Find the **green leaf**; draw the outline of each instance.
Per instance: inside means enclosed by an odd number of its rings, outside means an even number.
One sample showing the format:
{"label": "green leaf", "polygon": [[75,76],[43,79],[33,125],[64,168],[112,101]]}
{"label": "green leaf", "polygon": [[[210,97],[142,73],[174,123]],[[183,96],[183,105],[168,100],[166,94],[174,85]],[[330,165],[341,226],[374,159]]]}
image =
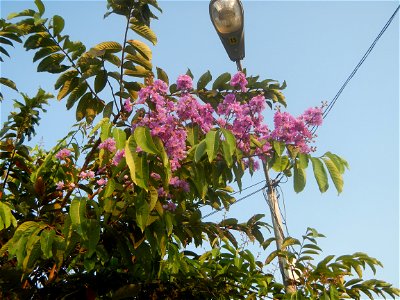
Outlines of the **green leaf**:
{"label": "green leaf", "polygon": [[72,225],[83,238],[87,237],[86,236],[86,232],[82,229],[82,225],[85,221],[86,220],[85,216],[86,212],[86,200],[84,199],[80,199],[76,198],[71,201],[70,212],[70,214]]}
{"label": "green leaf", "polygon": [[329,187],[327,173],[322,162],[321,162],[319,158],[311,157],[311,160],[313,168],[314,176],[317,182],[320,192],[322,193],[326,192]]}
{"label": "green leaf", "polygon": [[26,254],[23,260],[22,265],[22,270],[25,272],[29,272],[31,269],[35,264],[40,256],[41,252],[40,243],[40,237],[36,236],[31,236],[28,240],[26,244]]}
{"label": "green leaf", "polygon": [[163,81],[168,85],[169,85],[169,79],[167,73],[162,69],[158,67],[156,67],[157,74],[157,78]]}
{"label": "green leaf", "polygon": [[10,207],[6,203],[2,202],[0,202],[0,230],[5,229],[6,229],[11,226],[11,224],[15,227],[17,226],[17,222],[11,211]]}
{"label": "green leaf", "polygon": [[115,180],[111,178],[112,179],[109,179],[107,183],[105,188],[103,197],[106,198],[112,196],[113,193],[115,189]]}
{"label": "green leaf", "polygon": [[[5,50],[6,49],[0,46],[0,52],[9,57],[10,57],[9,53]],[[3,61],[2,59],[1,61]]]}
{"label": "green leaf", "polygon": [[154,155],[160,154],[152,138],[149,128],[140,126],[135,129],[134,133],[134,137],[137,145],[144,151],[151,154],[156,154]]}
{"label": "green leaf", "polygon": [[191,124],[186,127],[187,133],[187,140],[191,146],[198,144],[199,130],[199,126],[196,124]]}
{"label": "green leaf", "polygon": [[146,59],[151,61],[152,57],[152,53],[150,48],[144,43],[138,40],[129,40],[126,42],[130,45],[142,55]]}
{"label": "green leaf", "polygon": [[27,10],[24,10],[18,13],[12,13],[7,16],[8,21],[9,20],[17,17],[26,16],[33,17],[36,12],[34,10],[30,9],[25,9]]}
{"label": "green leaf", "polygon": [[[152,66],[151,62],[139,54],[131,55],[133,54],[129,54],[124,58],[127,60],[124,64],[124,68],[130,69],[130,64],[134,63],[141,66],[150,71],[152,70]],[[133,66],[135,67],[134,64]]]}
{"label": "green leaf", "polygon": [[197,90],[201,90],[205,88],[210,81],[211,83],[212,77],[210,71],[208,71],[202,75],[199,79],[197,85]]}
{"label": "green leaf", "polygon": [[189,68],[188,67],[186,74],[187,75],[192,79],[194,78],[194,76]]}
{"label": "green leaf", "polygon": [[148,191],[149,175],[149,168],[146,155],[140,156],[136,153],[134,153],[133,157],[135,165],[136,181],[135,183],[140,187]]}
{"label": "green leaf", "polygon": [[106,85],[107,83],[108,78],[107,71],[103,70],[96,75],[94,85],[95,92],[98,93],[102,91]]}
{"label": "green leaf", "polygon": [[88,86],[86,82],[82,82],[70,92],[70,94],[67,100],[66,107],[68,110],[71,109],[76,102],[78,100],[84,95],[87,90]]}
{"label": "green leaf", "polygon": [[155,208],[158,198],[158,193],[157,189],[152,186],[149,187],[150,203],[149,208],[150,212]]}
{"label": "green leaf", "polygon": [[122,46],[117,42],[111,41],[106,41],[108,42],[104,42],[100,43],[92,48],[98,51],[104,50],[110,53],[116,53],[121,51],[122,50]]}
{"label": "green leaf", "polygon": [[86,245],[88,250],[87,255],[89,257],[93,254],[96,249],[98,243],[100,239],[100,225],[98,221],[93,219],[88,219],[86,222],[87,234],[87,238],[88,236],[87,242],[84,244]]}
{"label": "green leaf", "polygon": [[108,53],[105,53],[102,57],[104,60],[109,62],[115,65],[115,66],[119,67],[121,66],[121,62],[120,58],[116,55],[106,52]]}
{"label": "green leaf", "polygon": [[104,108],[103,113],[103,117],[111,118],[110,117],[113,111],[113,101],[110,101]]}
{"label": "green leaf", "polygon": [[46,47],[42,48],[36,52],[33,58],[33,62],[35,62],[40,59],[47,56],[52,53],[56,52],[60,50],[58,46],[48,46],[50,47]]}
{"label": "green leaf", "polygon": [[114,128],[113,131],[113,137],[116,143],[117,150],[118,149],[122,149],[125,147],[126,141],[126,132],[123,130],[118,128]]}
{"label": "green leaf", "polygon": [[149,205],[142,193],[140,197],[139,195],[136,199],[135,205],[136,209],[136,221],[139,227],[142,231],[143,232],[146,226],[148,217],[149,217],[150,209]]}
{"label": "green leaf", "polygon": [[206,143],[206,150],[209,160],[210,163],[214,160],[217,155],[219,148],[219,140],[220,142],[219,136],[219,132],[215,130],[210,130],[206,135],[205,139]]}
{"label": "green leaf", "polygon": [[0,78],[0,83],[4,85],[9,87],[10,88],[16,90],[14,91],[18,91],[18,90],[15,83],[11,80],[7,78],[1,77]]}
{"label": "green leaf", "polygon": [[78,71],[76,70],[69,70],[60,75],[60,76],[57,80],[54,86],[56,88],[54,89],[59,89],[61,87],[68,81],[70,81],[70,80],[78,75]]}
{"label": "green leaf", "polygon": [[155,137],[154,140],[156,146],[160,154],[162,162],[164,167],[165,175],[163,178],[164,186],[168,186],[169,184],[170,178],[172,177],[171,170],[170,161],[165,149],[162,141],[159,137]]}
{"label": "green leaf", "polygon": [[196,163],[199,162],[206,152],[206,146],[207,148],[206,141],[207,140],[202,140],[196,147],[195,151],[194,160]]}
{"label": "green leaf", "polygon": [[212,88],[213,90],[222,89],[223,89],[224,85],[231,79],[231,77],[230,73],[227,72],[222,74],[214,81]]}
{"label": "green leaf", "polygon": [[236,141],[235,137],[231,131],[221,128],[221,130],[226,142],[227,142],[229,150],[229,155],[233,156],[236,150]]}
{"label": "green leaf", "polygon": [[50,46],[57,46],[57,44],[52,40],[50,35],[46,32],[41,32],[36,34],[29,36],[26,40],[24,44],[24,48],[27,50],[35,49]]}
{"label": "green leaf", "polygon": [[336,166],[332,160],[327,157],[322,157],[322,159],[324,162],[329,172],[331,178],[333,182],[338,193],[341,193],[343,189],[343,180],[342,176]]}
{"label": "green leaf", "polygon": [[127,141],[125,147],[125,155],[126,161],[130,171],[131,180],[136,184],[136,170],[134,158],[134,155],[136,155],[136,145],[135,141],[134,136],[131,135]]}
{"label": "green leaf", "polygon": [[342,174],[344,173],[345,169],[349,167],[347,161],[337,155],[330,152],[326,152],[323,156],[329,157],[335,165],[339,172]]}
{"label": "green leaf", "polygon": [[276,156],[276,154],[275,152],[274,161],[272,167],[273,170],[277,172],[280,172],[286,170],[289,165],[289,158],[286,156]]}
{"label": "green leaf", "polygon": [[79,82],[79,78],[78,77],[74,77],[70,79],[65,81],[57,96],[57,98],[59,101],[61,100],[69,94],[72,90],[78,86]]}
{"label": "green leaf", "polygon": [[110,118],[104,118],[99,122],[101,129],[100,138],[102,142],[106,140],[106,139],[110,137],[112,125],[109,119]]}
{"label": "green leaf", "polygon": [[283,249],[289,246],[296,245],[300,245],[301,243],[297,239],[290,237],[288,237],[284,239],[281,247]]}
{"label": "green leaf", "polygon": [[37,70],[38,72],[42,72],[46,71],[52,73],[53,73],[64,59],[65,57],[65,55],[61,53],[56,53],[52,54],[43,59],[38,65]]}
{"label": "green leaf", "polygon": [[[221,140],[222,146],[223,155],[228,167],[231,167],[233,163],[233,159],[232,157],[234,154],[236,150],[236,141],[234,135],[228,130],[221,128],[222,133],[224,138],[225,139]],[[241,178],[237,178],[239,183]]]}
{"label": "green leaf", "polygon": [[298,155],[299,161],[298,159],[299,167],[302,169],[306,169],[308,166],[309,155],[304,153],[299,153]]}
{"label": "green leaf", "polygon": [[139,35],[143,37],[149,41],[154,45],[156,45],[157,41],[157,38],[155,34],[148,26],[141,24],[135,20],[133,18],[133,22],[132,20],[131,23],[130,29],[131,29]]}
{"label": "green leaf", "polygon": [[64,28],[65,23],[63,18],[61,16],[57,15],[56,14],[53,18],[53,34],[56,36],[60,34]]}
{"label": "green leaf", "polygon": [[40,239],[41,250],[43,254],[44,259],[48,259],[52,257],[52,247],[54,238],[56,234],[54,230],[48,230],[46,229],[41,232]]}
{"label": "green leaf", "polygon": [[296,162],[296,164],[294,166],[294,189],[296,193],[297,193],[301,192],[304,188],[306,184],[306,174],[305,170],[298,167]]}
{"label": "green leaf", "polygon": [[278,141],[274,140],[273,143],[273,147],[275,151],[275,153],[279,156],[281,156],[282,155],[285,148],[285,143],[283,142]]}
{"label": "green leaf", "polygon": [[41,0],[36,0],[34,1],[36,6],[37,6],[40,16],[42,16],[43,15],[45,11],[45,7]]}
{"label": "green leaf", "polygon": [[145,77],[149,75],[150,73],[150,71],[143,67],[138,65],[137,65],[133,67],[135,68],[129,69],[125,69],[124,71],[124,75],[126,75],[134,77]]}

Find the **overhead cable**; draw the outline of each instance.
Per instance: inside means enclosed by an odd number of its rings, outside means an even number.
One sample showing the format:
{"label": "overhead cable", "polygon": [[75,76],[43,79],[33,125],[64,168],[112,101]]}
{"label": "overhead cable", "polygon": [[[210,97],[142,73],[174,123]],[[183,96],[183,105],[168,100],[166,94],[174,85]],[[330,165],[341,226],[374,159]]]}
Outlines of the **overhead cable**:
{"label": "overhead cable", "polygon": [[[400,4],[394,12],[380,32],[368,49],[365,53],[364,55],[356,66],[343,84],[337,93],[326,108],[325,109],[323,113],[323,118],[325,119],[332,109],[341,94],[347,85],[354,76],[358,70],[372,51],[378,41],[389,26],[398,12],[400,8]],[[314,134],[318,127],[318,126],[314,126],[311,130]]]}

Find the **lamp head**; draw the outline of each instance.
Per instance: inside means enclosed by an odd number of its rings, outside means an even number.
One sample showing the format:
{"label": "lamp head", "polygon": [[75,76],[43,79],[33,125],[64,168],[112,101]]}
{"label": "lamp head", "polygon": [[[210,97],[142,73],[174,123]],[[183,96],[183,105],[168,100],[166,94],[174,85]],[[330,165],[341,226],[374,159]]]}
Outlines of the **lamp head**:
{"label": "lamp head", "polygon": [[242,4],[240,0],[211,0],[209,7],[210,18],[231,60],[237,62],[243,59],[245,55],[244,46],[244,16]]}

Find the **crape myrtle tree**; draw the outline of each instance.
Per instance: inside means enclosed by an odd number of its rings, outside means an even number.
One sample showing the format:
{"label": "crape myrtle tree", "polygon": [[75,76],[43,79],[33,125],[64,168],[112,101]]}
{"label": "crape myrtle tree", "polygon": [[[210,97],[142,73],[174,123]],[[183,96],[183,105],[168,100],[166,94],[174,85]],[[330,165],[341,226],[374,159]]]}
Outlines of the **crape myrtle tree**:
{"label": "crape myrtle tree", "polygon": [[[227,209],[235,202],[230,184],[242,188],[241,178],[247,171],[251,174],[260,168],[268,178],[273,171],[277,174],[275,184],[282,176],[293,177],[295,192],[302,191],[306,183],[305,169],[311,169],[321,192],[326,192],[331,181],[339,193],[343,185],[342,175],[348,163],[330,151],[319,157],[314,156],[312,127],[322,125],[322,107],[309,108],[297,118],[279,108],[287,106],[281,90],[286,86],[271,80],[264,80],[240,72],[233,75],[225,73],[213,80],[210,72],[206,72],[195,83],[190,70],[171,84],[165,71],[153,67],[151,50],[144,40],[156,45],[156,35],[150,28],[150,22],[161,10],[155,0],[108,0],[106,15],[117,14],[126,20],[123,42],[107,41],[89,48],[63,33],[64,21],[61,16],[44,17],[45,8],[41,0],[35,0],[36,10],[28,9],[1,20],[0,43],[1,61],[19,43],[32,52],[37,71],[55,74],[56,99],[66,102],[66,108],[76,110],[76,122],[69,133],[50,149],[28,144],[52,95],[40,88],[34,97],[22,92],[0,133],[1,144],[0,235],[0,298],[5,299],[268,299],[331,299],[396,296],[400,291],[382,280],[362,278],[364,269],[369,268],[374,272],[381,262],[362,253],[320,259],[317,238],[324,236],[310,227],[300,241],[288,236],[276,251],[271,226],[261,220],[264,215],[256,215],[243,224],[234,219],[226,219],[218,223],[202,221],[202,208]],[[289,289],[265,269],[277,257],[284,260],[292,275]],[[260,261],[239,241],[235,233],[239,232],[268,252],[267,261]],[[2,86],[18,90],[11,79],[1,78]],[[263,121],[263,114],[273,114],[273,124],[267,126]],[[196,246],[208,245],[210,250],[188,251]]]}

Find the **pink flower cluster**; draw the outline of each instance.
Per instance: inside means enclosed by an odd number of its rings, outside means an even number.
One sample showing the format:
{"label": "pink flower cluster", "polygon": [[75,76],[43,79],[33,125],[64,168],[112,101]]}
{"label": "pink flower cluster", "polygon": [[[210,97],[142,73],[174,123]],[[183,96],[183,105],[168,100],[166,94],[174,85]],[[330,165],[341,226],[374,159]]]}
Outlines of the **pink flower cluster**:
{"label": "pink flower cluster", "polygon": [[71,151],[65,148],[61,150],[54,156],[59,160],[64,160],[68,157],[71,156]]}
{"label": "pink flower cluster", "polygon": [[125,151],[123,148],[122,150],[118,150],[114,156],[112,160],[112,164],[116,166],[117,166],[122,159],[124,156],[125,158]]}
{"label": "pink flower cluster", "polygon": [[267,140],[269,137],[269,129],[263,122],[263,117],[262,112],[265,107],[265,100],[264,96],[260,95],[254,97],[247,103],[240,103],[236,98],[235,94],[231,93],[226,95],[222,103],[219,104],[217,108],[217,112],[220,117],[216,122],[222,127],[231,130],[237,141],[237,147],[246,153],[250,151],[250,135],[252,135],[260,141],[264,140],[265,144],[263,149],[259,149],[256,151],[263,152],[268,151],[270,146]]}
{"label": "pink flower cluster", "polygon": [[110,152],[114,152],[116,149],[116,143],[114,139],[112,138],[107,138],[107,139],[103,141],[103,142],[99,144],[98,148],[100,149],[104,149],[110,151]]}
{"label": "pink flower cluster", "polygon": [[82,179],[91,179],[95,177],[95,173],[93,171],[89,170],[90,171],[84,172],[85,171],[80,172],[79,177]]}
{"label": "pink flower cluster", "polygon": [[147,114],[137,123],[132,127],[133,131],[136,126],[146,126],[150,129],[152,136],[158,136],[163,142],[171,164],[171,169],[174,171],[180,167],[180,163],[186,156],[186,130],[176,113],[177,108],[175,102],[168,98],[165,94],[167,90],[167,86],[162,80],[156,80],[153,84],[142,89],[139,93],[139,100],[134,104],[146,104],[149,108]]}
{"label": "pink flower cluster", "polygon": [[[132,130],[139,126],[145,126],[149,128],[152,136],[158,137],[162,140],[171,164],[172,171],[178,170],[187,154],[187,147],[186,142],[187,136],[186,125],[191,123],[199,126],[204,135],[214,127],[220,127],[230,130],[235,136],[237,143],[237,147],[245,153],[249,153],[251,149],[251,137],[257,140],[264,146],[256,149],[254,154],[258,155],[265,154],[271,151],[271,140],[283,141],[298,147],[301,152],[307,153],[311,151],[309,145],[313,136],[307,126],[321,125],[322,121],[322,110],[318,108],[311,108],[305,111],[300,117],[296,118],[285,112],[276,111],[274,118],[275,129],[271,131],[264,122],[263,112],[266,106],[266,99],[262,94],[256,95],[248,101],[242,101],[238,91],[226,94],[222,102],[217,107],[216,111],[208,104],[202,104],[189,92],[193,87],[192,79],[187,75],[180,75],[177,81],[177,88],[183,92],[177,100],[167,95],[168,87],[166,83],[160,80],[155,80],[153,84],[142,88],[139,92],[139,98],[135,103],[125,102],[127,111],[133,107],[145,110],[144,117],[133,125]],[[246,92],[248,83],[244,73],[239,72],[231,78],[230,85],[242,92]],[[115,141],[106,139],[100,146],[112,152],[115,151]],[[113,164],[117,164],[124,155],[118,151],[113,160]],[[171,185],[187,190],[188,186],[176,183],[171,183]]]}
{"label": "pink flower cluster", "polygon": [[240,87],[240,88],[242,92],[246,92],[247,90],[246,85],[247,87],[248,82],[244,73],[240,72],[237,72],[232,78],[230,82],[230,85],[235,88]]}
{"label": "pink flower cluster", "polygon": [[180,75],[177,80],[177,88],[178,90],[187,91],[191,90],[193,85],[191,76],[186,75]]}
{"label": "pink flower cluster", "polygon": [[318,126],[322,124],[322,112],[321,108],[308,108],[302,115],[297,118],[286,112],[277,111],[274,116],[274,124],[275,128],[273,132],[272,130],[271,137],[272,139],[285,142],[287,144],[291,144],[299,148],[299,151],[303,153],[309,153],[311,149],[308,144],[312,141],[313,135],[308,126]]}
{"label": "pink flower cluster", "polygon": [[190,121],[194,124],[197,124],[202,129],[203,133],[207,133],[214,125],[214,117],[213,115],[214,111],[210,104],[201,105],[192,95],[188,94],[181,97],[178,102],[177,108],[177,112],[178,116],[182,122]]}
{"label": "pink flower cluster", "polygon": [[188,192],[190,191],[190,187],[188,183],[184,180],[180,180],[179,177],[172,177],[170,180],[170,185],[171,185],[176,188],[182,189],[184,192]]}
{"label": "pink flower cluster", "polygon": [[130,98],[128,98],[124,101],[123,110],[126,111],[128,113],[130,113],[132,110],[133,104]]}
{"label": "pink flower cluster", "polygon": [[170,201],[167,202],[167,203],[162,206],[164,210],[171,211],[169,212],[173,212],[175,211],[177,207],[176,204]]}

